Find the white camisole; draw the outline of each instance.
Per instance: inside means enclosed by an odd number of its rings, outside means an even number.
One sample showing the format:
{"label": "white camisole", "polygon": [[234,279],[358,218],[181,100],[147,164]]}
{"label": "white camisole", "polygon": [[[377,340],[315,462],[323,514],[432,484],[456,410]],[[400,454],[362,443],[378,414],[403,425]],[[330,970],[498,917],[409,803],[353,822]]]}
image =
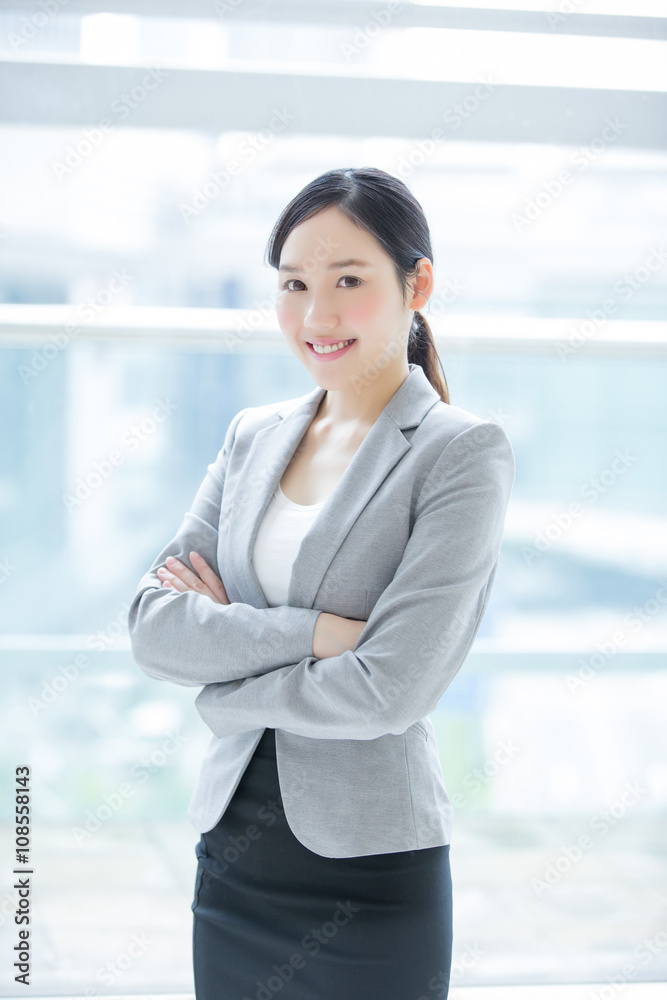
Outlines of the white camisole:
{"label": "white camisole", "polygon": [[326,501],[311,505],[300,505],[287,498],[278,483],[258,530],[253,550],[252,564],[263,591],[269,607],[286,605],[293,564],[302,540]]}

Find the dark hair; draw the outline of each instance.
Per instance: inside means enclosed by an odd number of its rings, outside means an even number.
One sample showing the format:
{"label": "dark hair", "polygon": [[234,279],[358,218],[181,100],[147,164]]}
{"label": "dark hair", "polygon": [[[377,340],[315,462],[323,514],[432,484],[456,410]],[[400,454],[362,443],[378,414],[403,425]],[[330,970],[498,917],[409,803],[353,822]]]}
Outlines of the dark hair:
{"label": "dark hair", "polygon": [[[402,180],[376,167],[332,169],[312,180],[286,206],[274,226],[266,250],[265,261],[278,270],[283,244],[294,227],[330,206],[336,206],[354,223],[369,232],[393,260],[404,303],[407,297],[407,279],[416,273],[416,262],[423,257],[433,260],[429,229],[421,206]],[[449,403],[449,394],[445,376],[429,325],[421,313],[415,309],[408,341],[408,362],[419,365],[444,402]]]}

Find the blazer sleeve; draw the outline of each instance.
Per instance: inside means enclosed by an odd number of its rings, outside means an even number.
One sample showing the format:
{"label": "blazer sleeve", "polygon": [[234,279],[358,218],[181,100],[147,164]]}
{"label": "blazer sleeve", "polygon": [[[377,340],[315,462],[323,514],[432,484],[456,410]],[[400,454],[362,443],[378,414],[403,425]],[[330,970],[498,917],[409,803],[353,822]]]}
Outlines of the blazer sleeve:
{"label": "blazer sleeve", "polygon": [[188,555],[193,550],[199,552],[224,583],[224,567],[220,570],[217,559],[218,529],[225,474],[237,427],[247,408],[233,418],[216,460],[207,467],[207,473],[174,538],[165,546],[141,580],[128,612],[128,626],[133,657],[147,676],[188,686],[226,681],[258,674],[312,655],[313,632],[320,610],[288,606],[260,609],[241,602],[223,605],[193,591],[181,593],[164,587],[156,571],[171,554],[194,570]]}
{"label": "blazer sleeve", "polygon": [[[504,429],[493,421],[480,421],[456,435],[439,455],[420,492],[415,523],[393,580],[381,594],[353,651],[320,660],[311,655],[263,676],[206,685],[194,701],[201,717],[214,734],[221,737],[266,726],[313,738],[371,740],[386,734],[402,734],[409,726],[432,712],[461,666],[478,631],[489,600],[499,558],[506,512],[515,476],[514,454]],[[392,545],[392,538],[378,536],[377,545]]]}

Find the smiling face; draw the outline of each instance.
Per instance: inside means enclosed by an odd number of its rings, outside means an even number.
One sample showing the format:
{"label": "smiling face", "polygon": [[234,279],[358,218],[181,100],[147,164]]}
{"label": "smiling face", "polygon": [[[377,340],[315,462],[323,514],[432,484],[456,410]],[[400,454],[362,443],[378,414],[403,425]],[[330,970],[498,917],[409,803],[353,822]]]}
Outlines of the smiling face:
{"label": "smiling face", "polygon": [[[353,376],[363,373],[367,377],[374,372],[407,370],[407,344],[413,309],[420,308],[426,299],[409,295],[404,306],[393,260],[369,232],[357,226],[334,205],[298,224],[288,235],[281,251],[276,308],[278,322],[290,348],[321,386],[333,389],[344,387]],[[430,291],[430,261],[426,260],[427,282]],[[353,340],[352,344],[336,351],[337,344]],[[328,345],[325,353],[317,353],[317,345]],[[414,287],[426,287],[422,281]]]}

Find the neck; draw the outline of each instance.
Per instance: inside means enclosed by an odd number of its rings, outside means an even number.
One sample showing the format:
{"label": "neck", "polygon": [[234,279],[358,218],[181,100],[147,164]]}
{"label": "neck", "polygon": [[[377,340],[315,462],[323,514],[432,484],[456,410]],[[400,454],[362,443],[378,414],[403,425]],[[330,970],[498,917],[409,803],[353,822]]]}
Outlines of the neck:
{"label": "neck", "polygon": [[385,408],[400,386],[410,374],[406,357],[398,367],[385,370],[379,378],[367,380],[360,376],[356,382],[343,389],[327,389],[320,403],[315,419],[324,426],[333,428],[346,425],[372,426]]}

